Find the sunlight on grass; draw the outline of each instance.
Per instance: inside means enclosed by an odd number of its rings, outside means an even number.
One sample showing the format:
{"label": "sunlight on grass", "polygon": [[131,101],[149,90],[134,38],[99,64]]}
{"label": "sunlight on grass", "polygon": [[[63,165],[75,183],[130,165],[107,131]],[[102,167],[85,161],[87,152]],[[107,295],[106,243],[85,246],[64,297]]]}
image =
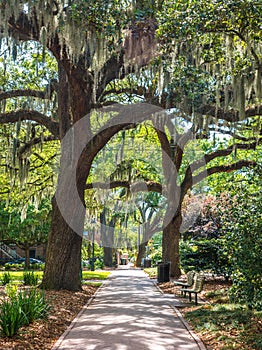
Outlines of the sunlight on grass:
{"label": "sunlight on grass", "polygon": [[110,272],[108,271],[83,271],[82,273],[82,277],[84,280],[86,279],[90,280],[91,279],[105,280],[110,274]]}
{"label": "sunlight on grass", "polygon": [[[23,280],[23,276],[25,271],[7,271],[9,272],[11,276],[12,282],[22,282]],[[33,273],[39,277],[39,279],[42,279],[43,275],[43,271],[38,271],[32,270]],[[0,274],[0,282],[2,279],[2,277],[5,272],[3,271],[1,271]]]}
{"label": "sunlight on grass", "polygon": [[145,268],[144,271],[146,273],[150,276],[148,277],[155,278],[157,277],[157,268],[155,267],[151,268]]}
{"label": "sunlight on grass", "polygon": [[83,285],[88,286],[94,286],[99,287],[103,284],[102,282],[92,281],[83,281]]}

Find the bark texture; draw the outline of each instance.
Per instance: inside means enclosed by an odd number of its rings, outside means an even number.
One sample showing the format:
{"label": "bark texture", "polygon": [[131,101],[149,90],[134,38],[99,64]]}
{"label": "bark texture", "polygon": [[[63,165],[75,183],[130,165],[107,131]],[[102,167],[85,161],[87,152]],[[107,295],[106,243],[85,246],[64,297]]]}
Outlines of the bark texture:
{"label": "bark texture", "polygon": [[82,237],[73,231],[68,225],[61,214],[54,197],[53,202],[52,223],[48,241],[46,257],[46,262],[44,274],[41,287],[45,289],[51,289],[55,290],[66,289],[76,291],[81,289],[80,271],[81,265],[81,255]]}
{"label": "bark texture", "polygon": [[137,267],[141,267],[142,265],[142,260],[145,256],[147,244],[148,244],[148,240],[147,242],[144,242],[139,245],[138,253],[136,261],[136,265]]}
{"label": "bark texture", "polygon": [[182,216],[180,210],[172,219],[163,229],[162,248],[162,258],[163,262],[170,262],[170,276],[176,278],[180,277],[181,273],[180,264],[179,243],[180,237],[180,229],[182,221]]}

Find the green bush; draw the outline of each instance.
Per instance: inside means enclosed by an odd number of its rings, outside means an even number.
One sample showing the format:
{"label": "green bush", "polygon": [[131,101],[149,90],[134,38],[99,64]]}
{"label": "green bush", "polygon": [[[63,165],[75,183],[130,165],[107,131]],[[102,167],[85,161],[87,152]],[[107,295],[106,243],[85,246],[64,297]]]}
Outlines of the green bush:
{"label": "green bush", "polygon": [[44,270],[44,268],[45,264],[43,263],[33,263],[35,264],[30,264],[30,269],[35,270]]}
{"label": "green bush", "polygon": [[17,299],[12,298],[11,300],[5,300],[1,303],[0,310],[0,327],[3,334],[4,335],[8,337],[11,337],[17,333],[20,327],[24,325],[26,321],[26,316],[22,309],[22,307],[19,303]]}
{"label": "green bush", "polygon": [[35,319],[45,318],[47,315],[50,308],[50,306],[46,301],[43,292],[40,292],[35,289],[32,289],[32,290],[20,292],[17,296],[18,303],[22,306],[22,309],[26,316],[25,324],[29,324],[30,323]]}
{"label": "green bush", "polygon": [[24,285],[35,286],[37,285],[38,281],[38,275],[35,275],[34,272],[24,272],[23,277]]}
{"label": "green bush", "polygon": [[247,193],[245,188],[240,188],[236,187],[235,192],[228,197],[227,209],[225,210],[224,201],[219,208],[219,211],[223,224],[222,228],[224,232],[225,240],[226,250],[231,258],[232,268],[233,268],[232,279],[233,286],[230,290],[230,297],[232,301],[246,305],[250,309],[255,309],[262,312],[262,281],[261,277],[262,265],[261,253],[262,243],[262,204],[261,197],[257,194],[261,192],[261,168],[258,173],[259,177],[259,181],[253,183],[253,193]]}
{"label": "green bush", "polygon": [[95,269],[103,269],[104,268],[104,264],[103,260],[97,259],[94,264]]}
{"label": "green bush", "polygon": [[5,270],[7,271],[11,269],[12,265],[7,263],[4,265]]}
{"label": "green bush", "polygon": [[158,249],[154,251],[150,254],[150,258],[152,262],[152,265],[155,266],[156,266],[158,262],[162,260],[162,248],[160,249]]}
{"label": "green bush", "polygon": [[251,277],[251,273],[247,274],[244,274],[243,271],[237,271],[239,272],[234,274],[232,280],[233,280],[233,284],[229,291],[230,301],[236,303],[242,303],[246,305],[250,309],[255,309],[261,311],[262,309],[262,284],[261,277],[258,273],[257,277],[254,273]]}
{"label": "green bush", "polygon": [[27,291],[21,291],[16,294],[9,297],[9,300],[4,300],[0,306],[0,327],[3,335],[10,337],[14,336],[18,332],[19,328],[32,322],[33,320],[46,317],[50,309],[50,305],[46,301],[43,292],[41,293],[34,289]]}
{"label": "green bush", "polygon": [[1,283],[4,285],[6,285],[11,282],[12,278],[9,272],[4,272],[1,278]]}
{"label": "green bush", "polygon": [[6,271],[13,269],[15,269],[20,270],[24,268],[24,264],[12,264],[6,263],[4,266]]}
{"label": "green bush", "polygon": [[225,245],[225,240],[222,238],[218,238],[216,239],[207,239],[191,240],[186,242],[182,242],[180,245],[181,265],[184,271],[187,272],[191,270],[199,271],[208,270],[215,274],[224,276],[226,280],[231,276],[232,270],[232,264]]}
{"label": "green bush", "polygon": [[5,288],[5,292],[8,298],[9,297],[11,299],[16,297],[18,289],[18,286],[10,283],[11,284],[7,284]]}

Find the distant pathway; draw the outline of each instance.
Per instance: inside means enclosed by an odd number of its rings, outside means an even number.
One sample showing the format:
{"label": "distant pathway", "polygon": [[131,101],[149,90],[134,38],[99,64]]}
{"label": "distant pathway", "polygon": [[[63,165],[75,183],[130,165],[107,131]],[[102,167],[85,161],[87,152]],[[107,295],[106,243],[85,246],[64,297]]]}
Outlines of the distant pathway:
{"label": "distant pathway", "polygon": [[143,271],[136,269],[123,269],[112,272],[109,279],[105,283],[89,306],[85,307],[82,313],[75,321],[72,325],[70,330],[59,340],[53,350],[148,350],[194,350],[205,349],[204,345],[190,332],[186,328],[180,318],[170,305],[170,300],[176,300],[173,296],[167,297],[159,292],[156,287]]}

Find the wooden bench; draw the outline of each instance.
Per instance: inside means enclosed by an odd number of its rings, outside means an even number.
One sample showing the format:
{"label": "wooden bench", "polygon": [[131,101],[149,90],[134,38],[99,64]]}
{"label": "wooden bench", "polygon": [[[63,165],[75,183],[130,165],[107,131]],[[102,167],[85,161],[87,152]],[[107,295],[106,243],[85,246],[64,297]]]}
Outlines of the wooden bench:
{"label": "wooden bench", "polygon": [[203,288],[204,282],[205,279],[203,275],[197,274],[195,274],[194,278],[194,282],[192,288],[181,288],[181,293],[184,293],[185,297],[187,292],[188,294],[189,292],[189,300],[191,303],[192,299],[191,294],[195,294],[195,303],[197,306],[197,294],[201,292]]}
{"label": "wooden bench", "polygon": [[[174,285],[177,286],[181,286],[183,288],[187,288],[192,287],[194,282],[194,278],[195,272],[193,271],[189,271],[187,274],[187,281],[184,282],[180,281],[174,281]],[[181,293],[183,296],[183,293],[181,289]]]}

